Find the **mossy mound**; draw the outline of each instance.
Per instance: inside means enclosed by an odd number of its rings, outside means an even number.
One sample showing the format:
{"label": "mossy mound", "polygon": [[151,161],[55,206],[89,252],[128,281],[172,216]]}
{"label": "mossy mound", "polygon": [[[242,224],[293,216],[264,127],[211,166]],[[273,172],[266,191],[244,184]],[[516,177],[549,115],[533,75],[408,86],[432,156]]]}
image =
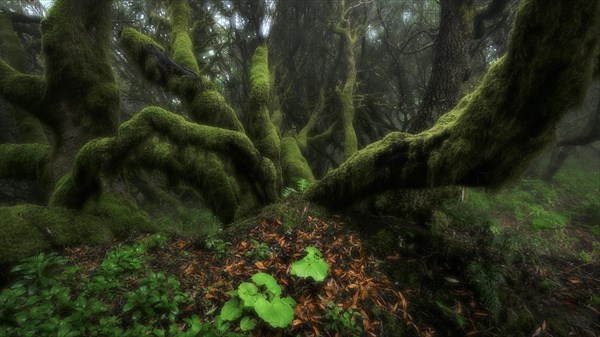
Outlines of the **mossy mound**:
{"label": "mossy mound", "polygon": [[156,229],[151,224],[149,218],[132,203],[122,198],[110,195],[106,195],[98,200],[90,201],[81,211],[57,207],[46,207],[35,205],[20,205],[0,208],[0,245],[2,249],[0,253],[0,264],[5,266],[13,264],[21,259],[55,247],[63,247],[78,244],[97,244],[107,242],[118,236],[122,236],[135,231],[144,232],[152,232]]}

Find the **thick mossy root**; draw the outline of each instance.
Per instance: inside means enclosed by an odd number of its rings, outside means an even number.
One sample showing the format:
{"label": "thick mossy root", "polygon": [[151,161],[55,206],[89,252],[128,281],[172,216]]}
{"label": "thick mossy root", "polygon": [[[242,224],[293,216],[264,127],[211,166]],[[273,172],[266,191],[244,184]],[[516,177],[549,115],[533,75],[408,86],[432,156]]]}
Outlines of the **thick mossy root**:
{"label": "thick mossy root", "polygon": [[127,167],[141,167],[160,171],[172,179],[178,179],[192,187],[201,195],[209,209],[225,224],[233,222],[238,204],[237,192],[235,188],[236,182],[231,178],[220,159],[214,153],[197,151],[190,148],[180,151],[175,147],[167,143],[155,142],[145,148],[143,152],[131,158],[128,162]]}
{"label": "thick mossy root", "polygon": [[[59,181],[51,198],[50,205],[77,208],[81,207],[86,200],[95,195],[101,194],[101,178],[113,176],[126,165],[132,166],[131,158],[145,151],[155,137],[166,138],[171,144],[166,147],[166,152],[157,147],[154,152],[145,152],[145,156],[159,156],[151,160],[166,167],[164,163],[172,159],[168,156],[170,145],[180,150],[210,152],[221,155],[230,159],[237,172],[246,176],[251,180],[256,180],[260,186],[256,191],[266,204],[278,199],[277,174],[273,163],[260,155],[246,135],[239,132],[201,125],[187,121],[182,117],[157,107],[150,107],[143,110],[128,121],[122,124],[117,137],[96,139],[87,143],[78,153],[73,170]],[[206,177],[216,175],[206,173],[216,171],[209,169],[197,174],[188,174],[178,177],[182,180],[192,184],[199,179],[203,181],[202,186],[207,188]],[[236,201],[226,202],[221,198],[217,208],[228,214],[227,221],[231,220],[231,216],[236,210],[225,210],[224,205],[234,205]]]}
{"label": "thick mossy root", "polygon": [[104,195],[101,199],[88,202],[83,209],[79,211],[65,208],[30,205],[20,205],[0,208],[0,265],[10,265],[21,259],[49,249],[79,244],[96,244],[108,242],[115,237],[123,236],[133,232],[151,232],[155,230],[148,217],[132,203],[126,199],[112,195]]}
{"label": "thick mossy root", "polygon": [[592,78],[600,41],[600,2],[591,0],[577,0],[565,5],[560,1],[531,0],[522,2],[507,54],[490,69],[478,88],[459,102],[453,110],[441,117],[434,127],[417,135],[394,133],[358,152],[308,191],[308,199],[334,207],[342,207],[365,196],[395,188],[418,188],[455,185],[482,186],[496,188],[521,175],[536,156],[553,141],[557,124],[567,111],[582,100]]}

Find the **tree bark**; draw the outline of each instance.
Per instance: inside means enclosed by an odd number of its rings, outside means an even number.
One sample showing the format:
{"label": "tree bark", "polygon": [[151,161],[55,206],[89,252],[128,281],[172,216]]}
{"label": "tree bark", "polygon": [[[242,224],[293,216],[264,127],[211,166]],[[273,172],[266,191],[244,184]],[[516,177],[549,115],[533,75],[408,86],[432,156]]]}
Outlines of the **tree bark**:
{"label": "tree bark", "polygon": [[435,54],[430,78],[427,88],[416,115],[409,124],[408,132],[413,133],[420,132],[432,126],[440,115],[452,109],[458,100],[462,84],[469,78],[469,45],[472,34],[472,24],[471,19],[474,8],[473,0],[440,0],[440,7],[441,16],[439,30],[435,46]]}

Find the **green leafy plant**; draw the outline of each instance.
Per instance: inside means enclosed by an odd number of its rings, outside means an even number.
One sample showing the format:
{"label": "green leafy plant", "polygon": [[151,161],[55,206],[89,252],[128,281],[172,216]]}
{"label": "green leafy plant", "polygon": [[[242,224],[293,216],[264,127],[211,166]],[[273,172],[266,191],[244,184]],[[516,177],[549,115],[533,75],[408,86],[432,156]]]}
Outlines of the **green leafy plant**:
{"label": "green leafy plant", "polygon": [[167,244],[168,240],[167,237],[159,233],[156,233],[138,241],[138,245],[142,245],[148,249],[157,247],[160,248],[164,248]]}
{"label": "green leafy plant", "polygon": [[357,337],[362,336],[363,332],[362,321],[364,317],[361,313],[350,308],[346,310],[343,310],[334,303],[330,301],[327,305],[328,309],[324,317],[327,322],[325,326],[328,332],[337,332],[342,336]]}
{"label": "green leafy plant", "polygon": [[25,286],[27,288],[28,294],[36,294],[39,290],[55,283],[54,276],[56,272],[64,266],[66,259],[54,253],[47,254],[41,253],[40,254],[24,259],[22,263],[12,268],[11,272],[19,275],[21,279],[17,287]]}
{"label": "green leafy plant", "polygon": [[250,257],[251,257],[255,260],[262,260],[266,259],[270,257],[270,251],[269,246],[265,243],[260,243],[256,240],[255,239],[251,239],[251,243],[252,247],[248,252],[246,252],[245,256]]}
{"label": "green leafy plant", "polygon": [[302,193],[306,192],[309,188],[311,184],[309,181],[303,178],[302,178],[297,181],[297,186],[298,190]]}
{"label": "green leafy plant", "polygon": [[131,311],[133,320],[137,321],[142,318],[153,319],[160,321],[166,319],[170,322],[174,322],[179,312],[179,306],[188,302],[192,299],[181,291],[179,282],[172,276],[167,277],[163,271],[158,273],[150,273],[139,281],[139,288],[132,292],[127,293],[125,298],[126,302],[122,311],[127,312]]}
{"label": "green leafy plant", "polygon": [[458,313],[452,308],[448,306],[442,302],[438,300],[437,300],[435,301],[434,301],[439,310],[441,311],[444,316],[452,320],[456,323],[456,325],[464,329],[465,328],[467,327],[467,321],[462,315]]}
{"label": "green leafy plant", "polygon": [[306,249],[307,255],[300,260],[295,262],[291,264],[290,274],[303,278],[310,278],[317,282],[321,282],[327,277],[328,273],[329,266],[325,260],[323,260],[321,252],[316,248],[309,245]]}
{"label": "green leafy plant", "polygon": [[478,292],[484,305],[490,312],[495,320],[498,320],[502,308],[501,295],[501,288],[506,285],[506,281],[501,269],[495,266],[481,263],[471,263],[467,269],[469,279],[471,280]]}
{"label": "green leafy plant", "polygon": [[102,274],[108,277],[116,277],[123,274],[139,271],[143,268],[145,262],[144,255],[146,251],[146,247],[143,245],[136,245],[132,246],[120,246],[109,251],[105,259],[101,264],[98,270],[100,274]]}
{"label": "green leafy plant", "polygon": [[220,258],[224,257],[227,252],[229,247],[232,245],[230,242],[217,238],[208,238],[205,243],[207,248],[210,250],[214,251],[217,257]]}
{"label": "green leafy plant", "polygon": [[296,303],[290,296],[281,298],[282,289],[275,279],[271,275],[260,272],[253,275],[250,282],[241,283],[235,291],[229,292],[233,298],[226,302],[221,311],[219,317],[225,321],[234,321],[240,319],[240,329],[243,331],[249,331],[254,329],[257,323],[255,319],[249,316],[244,315],[244,313],[254,313],[271,327],[276,328],[284,328],[290,325],[294,317],[294,307]]}
{"label": "green leafy plant", "polygon": [[145,273],[147,266],[144,256],[145,248],[138,245],[133,246],[120,246],[108,252],[105,259],[91,274],[81,273],[81,268],[67,265],[68,260],[55,254],[42,254],[26,259],[14,268],[12,273],[16,279],[13,284],[0,292],[0,335],[4,337],[39,336],[162,336],[194,337],[198,336],[219,337],[239,337],[243,336],[229,331],[223,324],[205,322],[200,324],[201,328],[200,332],[193,331],[191,327],[181,330],[181,323],[176,321],[180,306],[188,303],[189,296],[181,290],[178,280],[163,273]]}
{"label": "green leafy plant", "polygon": [[296,181],[296,188],[288,187],[284,188],[283,192],[282,194],[284,198],[286,198],[292,194],[297,193],[305,193],[309,188],[311,184],[308,180],[302,178]]}

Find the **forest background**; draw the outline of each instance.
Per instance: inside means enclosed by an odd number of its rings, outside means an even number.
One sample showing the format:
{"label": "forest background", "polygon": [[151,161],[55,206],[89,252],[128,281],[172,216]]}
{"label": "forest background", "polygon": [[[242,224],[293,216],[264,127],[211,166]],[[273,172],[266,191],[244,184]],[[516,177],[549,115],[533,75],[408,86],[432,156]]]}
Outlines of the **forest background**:
{"label": "forest background", "polygon": [[[271,210],[268,218],[289,227],[308,225],[307,210],[316,205],[342,211],[354,219],[377,216],[377,220],[353,223],[371,241],[389,242],[380,254],[387,258],[405,249],[445,255],[447,271],[465,276],[465,282],[438,270],[435,278],[471,284],[495,324],[503,314],[503,293],[489,290],[519,282],[505,256],[525,256],[526,244],[507,239],[536,240],[536,257],[549,245],[564,253],[577,247],[571,257],[592,269],[598,254],[598,140],[600,136],[600,91],[597,83],[600,13],[598,1],[506,1],[260,1],[53,1],[4,1],[0,18],[1,161],[0,260],[7,270],[23,257],[81,244],[102,244],[141,233],[161,232],[191,238],[210,249],[229,242],[214,228],[227,227],[225,233],[239,237],[251,230],[230,225]],[[432,294],[429,301],[457,331],[466,331],[462,309],[443,294]],[[467,237],[483,236],[471,244],[443,241],[458,226]],[[482,187],[497,191],[508,184],[514,190],[512,195],[496,197],[465,187]],[[598,293],[581,290],[588,306],[597,311]],[[533,328],[521,322],[522,314],[515,314],[517,328]],[[579,329],[596,329],[586,320]],[[598,282],[596,273],[586,279]],[[128,320],[119,317],[121,329]],[[387,224],[388,215],[397,220]],[[521,272],[531,267],[518,265]]]}

